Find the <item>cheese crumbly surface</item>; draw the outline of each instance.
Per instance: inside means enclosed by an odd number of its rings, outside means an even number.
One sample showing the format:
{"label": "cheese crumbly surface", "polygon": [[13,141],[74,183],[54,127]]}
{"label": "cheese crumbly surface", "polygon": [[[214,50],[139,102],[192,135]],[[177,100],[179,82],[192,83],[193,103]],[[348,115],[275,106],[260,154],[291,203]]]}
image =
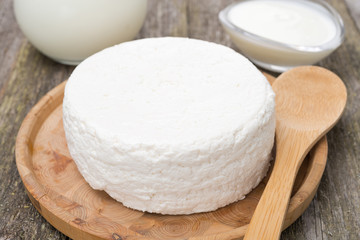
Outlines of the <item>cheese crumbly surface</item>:
{"label": "cheese crumbly surface", "polygon": [[92,188],[106,191],[110,196],[127,206],[138,210],[166,214],[187,214],[214,210],[241,199],[255,187],[266,174],[274,141],[275,125],[275,95],[265,77],[244,57],[228,47],[199,40],[167,37],[145,39],[124,43],[104,50],[83,61],[73,72],[66,86],[63,104],[63,119],[68,148],[80,172]]}

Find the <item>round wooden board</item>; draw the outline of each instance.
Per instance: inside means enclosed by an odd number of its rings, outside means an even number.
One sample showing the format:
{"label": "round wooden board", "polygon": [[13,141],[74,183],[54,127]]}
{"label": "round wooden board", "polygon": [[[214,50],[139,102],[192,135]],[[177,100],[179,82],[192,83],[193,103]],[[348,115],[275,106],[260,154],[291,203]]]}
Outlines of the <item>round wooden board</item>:
{"label": "round wooden board", "polygon": [[[64,91],[65,81],[47,94],[34,106],[25,119],[19,131],[16,143],[16,159],[17,167],[30,199],[38,211],[56,228],[73,239],[110,239],[115,240],[152,239],[237,239],[243,236],[267,181],[268,177],[263,180],[245,199],[212,212],[188,215],[164,215],[145,213],[127,208],[107,195],[105,192],[94,190],[88,185],[80,174],[68,151],[65,138],[62,121],[62,102]],[[315,194],[326,164],[328,146],[325,136],[312,150],[304,162],[297,176],[285,221],[284,229],[295,221],[309,205]],[[271,83],[275,78],[265,74]]]}

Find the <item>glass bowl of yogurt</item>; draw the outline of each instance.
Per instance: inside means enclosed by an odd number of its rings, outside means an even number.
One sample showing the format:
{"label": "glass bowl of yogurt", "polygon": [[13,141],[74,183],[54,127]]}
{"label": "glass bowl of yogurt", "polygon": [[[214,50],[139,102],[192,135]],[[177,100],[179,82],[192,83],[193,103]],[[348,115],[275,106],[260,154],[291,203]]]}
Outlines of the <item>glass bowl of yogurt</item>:
{"label": "glass bowl of yogurt", "polygon": [[266,69],[277,72],[283,72],[294,67],[302,65],[311,65],[319,61],[327,56],[340,46],[344,38],[344,25],[341,17],[333,7],[321,0],[291,0],[243,0],[228,6],[219,13],[219,18],[221,23],[233,42],[241,52],[257,65]]}
{"label": "glass bowl of yogurt", "polygon": [[16,19],[21,29],[30,42],[41,52],[47,56],[57,61],[65,64],[76,65],[89,56],[103,49],[119,43],[132,40],[139,32],[144,22],[147,9],[147,0],[40,0],[14,0],[14,11]]}

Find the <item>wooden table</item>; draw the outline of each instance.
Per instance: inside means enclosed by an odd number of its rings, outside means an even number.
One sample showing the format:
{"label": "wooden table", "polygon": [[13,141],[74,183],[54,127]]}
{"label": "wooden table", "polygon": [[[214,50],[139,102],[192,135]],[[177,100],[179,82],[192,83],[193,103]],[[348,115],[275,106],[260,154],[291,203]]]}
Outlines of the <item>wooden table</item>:
{"label": "wooden table", "polygon": [[[0,160],[0,240],[11,239],[69,239],[47,223],[31,204],[26,194],[17,171],[14,153],[15,139],[21,123],[27,113],[35,103],[51,89],[67,78],[74,68],[56,63],[38,52],[26,39],[17,25],[13,13],[11,0],[0,0]],[[282,239],[360,239],[360,94],[360,0],[339,1],[335,0],[326,0],[339,11],[345,23],[346,29],[345,41],[341,47],[329,57],[318,64],[331,70],[342,78],[348,89],[348,102],[346,110],[341,120],[328,135],[329,145],[328,163],[318,191],[310,206],[301,217],[282,234]],[[217,18],[218,11],[234,1],[228,0],[149,0],[149,10],[145,24],[137,38],[173,36],[191,37],[220,43],[235,48],[222,29]]]}

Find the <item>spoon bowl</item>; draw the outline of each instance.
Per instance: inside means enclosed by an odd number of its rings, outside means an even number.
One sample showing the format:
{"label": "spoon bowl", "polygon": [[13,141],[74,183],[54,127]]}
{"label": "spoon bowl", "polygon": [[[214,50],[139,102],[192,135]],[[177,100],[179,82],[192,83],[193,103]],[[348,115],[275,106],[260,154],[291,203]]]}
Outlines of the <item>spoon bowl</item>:
{"label": "spoon bowl", "polygon": [[334,125],[341,114],[344,108],[346,100],[346,89],[342,81],[333,73],[321,67],[312,67],[298,67],[279,76],[273,86],[276,96],[276,106],[277,122],[281,121],[279,127],[286,123],[287,127],[302,130],[323,130]]}
{"label": "spoon bowl", "polygon": [[295,68],[284,73],[279,76],[273,85],[273,88],[276,94],[276,144],[276,156],[274,168],[249,225],[244,240],[258,240],[279,239],[283,225],[285,215],[288,205],[293,184],[300,166],[306,155],[319,139],[323,136],[334,126],[341,116],[344,110],[346,103],[347,95],[345,86],[339,77],[330,71],[320,67],[309,66]]}

